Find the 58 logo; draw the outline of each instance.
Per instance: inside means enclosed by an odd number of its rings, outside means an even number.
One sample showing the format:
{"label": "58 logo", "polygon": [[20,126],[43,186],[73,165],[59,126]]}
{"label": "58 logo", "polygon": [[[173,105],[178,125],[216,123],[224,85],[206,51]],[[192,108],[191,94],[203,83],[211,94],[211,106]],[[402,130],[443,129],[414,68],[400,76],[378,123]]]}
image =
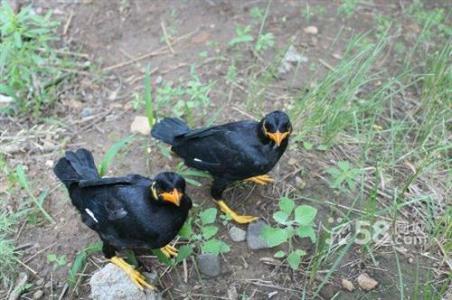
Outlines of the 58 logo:
{"label": "58 logo", "polygon": [[328,223],[333,223],[335,222],[339,224],[329,229],[325,228],[326,232],[330,233],[330,238],[326,241],[331,245],[341,245],[346,244],[354,238],[355,244],[364,245],[373,242],[379,244],[383,244],[391,241],[391,237],[389,233],[390,228],[390,224],[384,220],[379,220],[372,224],[371,222],[363,220],[356,220],[353,222],[349,222],[343,223],[341,218],[336,219],[330,218]]}

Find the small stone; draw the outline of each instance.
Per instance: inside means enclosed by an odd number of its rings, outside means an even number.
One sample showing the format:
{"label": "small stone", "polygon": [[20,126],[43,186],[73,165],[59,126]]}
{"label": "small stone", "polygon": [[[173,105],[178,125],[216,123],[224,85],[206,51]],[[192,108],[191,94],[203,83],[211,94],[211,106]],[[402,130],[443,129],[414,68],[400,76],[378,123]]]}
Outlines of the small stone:
{"label": "small stone", "polygon": [[44,279],[42,278],[38,280],[35,282],[36,287],[37,286],[42,286],[44,283]]}
{"label": "small stone", "polygon": [[297,176],[296,178],[295,176],[295,183],[297,188],[300,189],[304,189],[306,185],[306,183],[301,177]]}
{"label": "small stone", "polygon": [[241,242],[245,240],[246,238],[246,231],[243,230],[235,226],[232,226],[229,230],[229,235],[231,239],[235,242]]}
{"label": "small stone", "polygon": [[101,269],[95,272],[91,278],[89,283],[91,287],[91,298],[94,300],[112,300],[116,299],[129,300],[158,300],[162,299],[161,294],[149,290],[141,291],[131,280],[128,275],[117,267],[117,266],[110,263]]}
{"label": "small stone", "polygon": [[234,287],[236,286],[232,286],[227,290],[228,298],[230,300],[235,300],[239,299],[238,293],[236,288]]}
{"label": "small stone", "polygon": [[360,287],[364,290],[368,291],[374,289],[378,284],[378,282],[367,274],[365,273],[363,273],[358,276],[357,281]]}
{"label": "small stone", "polygon": [[93,113],[93,109],[90,107],[84,107],[81,112],[80,115],[82,118],[86,118],[92,115]]}
{"label": "small stone", "polygon": [[149,123],[147,118],[143,116],[136,116],[134,120],[131,125],[130,130],[132,133],[136,133],[144,135],[149,135],[150,133],[150,128]]}
{"label": "small stone", "polygon": [[318,28],[315,26],[309,26],[304,28],[304,32],[308,34],[312,34],[314,35],[318,34]]}
{"label": "small stone", "polygon": [[408,258],[408,263],[412,264],[414,261],[415,260],[411,257]]}
{"label": "small stone", "polygon": [[37,290],[33,295],[32,299],[33,298],[35,300],[41,299],[43,297],[44,293],[42,290]]}
{"label": "small stone", "polygon": [[54,161],[52,160],[47,160],[45,163],[46,166],[50,168],[53,168],[54,164]]}
{"label": "small stone", "polygon": [[350,291],[351,293],[354,289],[354,286],[352,282],[344,278],[341,281],[342,287],[346,290]]}
{"label": "small stone", "polygon": [[51,289],[52,287],[52,282],[47,282],[44,286],[45,289]]}
{"label": "small stone", "polygon": [[262,221],[258,221],[258,222],[251,223],[248,227],[247,236],[247,243],[249,248],[254,250],[270,248],[267,243],[261,236],[262,231],[267,224],[266,223]]}
{"label": "small stone", "polygon": [[197,261],[200,272],[205,275],[211,277],[215,277],[219,275],[221,271],[221,268],[219,256],[211,254],[202,254],[197,257]]}
{"label": "small stone", "polygon": [[13,102],[14,99],[11,97],[4,95],[0,94],[0,107],[4,106],[8,106],[9,104]]}
{"label": "small stone", "polygon": [[293,65],[298,65],[296,64],[308,62],[308,58],[300,54],[297,50],[292,44],[288,49],[278,69],[279,75],[282,75],[289,72],[293,67]]}
{"label": "small stone", "polygon": [[298,161],[294,158],[290,157],[292,158],[289,158],[288,163],[290,165],[296,165]]}
{"label": "small stone", "polygon": [[160,74],[159,76],[157,76],[154,82],[156,85],[159,85],[161,82],[162,84],[163,78]]}

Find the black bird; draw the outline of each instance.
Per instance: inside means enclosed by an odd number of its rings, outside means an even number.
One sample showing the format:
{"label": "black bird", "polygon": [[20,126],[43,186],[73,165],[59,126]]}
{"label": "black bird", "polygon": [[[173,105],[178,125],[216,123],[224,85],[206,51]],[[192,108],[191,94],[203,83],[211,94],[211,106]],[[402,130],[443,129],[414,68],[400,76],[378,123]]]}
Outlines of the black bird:
{"label": "black bird", "polygon": [[68,151],[57,163],[54,169],[54,173],[65,185],[69,192],[72,203],[80,212],[82,221],[90,228],[97,232],[103,243],[103,252],[106,258],[126,272],[134,283],[141,289],[154,287],[145,281],[144,276],[121,258],[116,255],[116,251],[124,249],[161,249],[166,256],[177,256],[177,250],[168,244],[176,236],[188,216],[188,212],[192,205],[190,198],[184,194],[185,190],[185,180],[180,176],[171,172],[164,172],[159,174],[153,179],[134,174],[122,177],[101,178],[98,173],[91,152],[85,149],[80,149],[75,152]]}
{"label": "black bird", "polygon": [[186,165],[208,172],[215,178],[210,192],[222,211],[230,215],[232,219],[239,223],[248,223],[254,221],[256,217],[239,215],[229,208],[222,198],[222,193],[230,183],[240,180],[248,180],[260,184],[266,184],[274,181],[266,173],[273,168],[287,148],[289,137],[292,131],[292,127],[288,115],[281,111],[275,111],[268,114],[259,122],[248,120],[224,124],[207,128],[191,129],[181,120],[174,118],[165,118],[152,128],[151,135],[155,138],[171,145],[174,152],[184,160]]}

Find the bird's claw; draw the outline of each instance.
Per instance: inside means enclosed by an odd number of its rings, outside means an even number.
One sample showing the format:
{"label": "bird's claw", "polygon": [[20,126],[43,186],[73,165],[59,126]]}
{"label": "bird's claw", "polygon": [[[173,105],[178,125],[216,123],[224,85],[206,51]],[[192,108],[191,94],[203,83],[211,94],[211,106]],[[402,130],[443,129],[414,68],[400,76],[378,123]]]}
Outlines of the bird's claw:
{"label": "bird's claw", "polygon": [[261,185],[265,185],[274,182],[274,179],[272,178],[268,175],[259,175],[261,176],[256,176],[245,179],[245,181],[252,182]]}
{"label": "bird's claw", "polygon": [[160,249],[163,254],[168,258],[175,257],[178,255],[178,250],[174,247],[168,244]]}
{"label": "bird's claw", "polygon": [[221,201],[217,201],[217,203],[221,211],[231,217],[231,219],[237,223],[242,224],[247,224],[252,222],[258,219],[258,217],[246,215],[239,215],[230,208],[227,206],[225,202],[220,200]]}
{"label": "bird's claw", "polygon": [[152,285],[147,282],[145,277],[131,265],[129,264],[121,258],[116,256],[115,256],[111,258],[111,262],[117,266],[125,272],[136,286],[141,290],[148,289],[152,290],[156,290],[156,287]]}

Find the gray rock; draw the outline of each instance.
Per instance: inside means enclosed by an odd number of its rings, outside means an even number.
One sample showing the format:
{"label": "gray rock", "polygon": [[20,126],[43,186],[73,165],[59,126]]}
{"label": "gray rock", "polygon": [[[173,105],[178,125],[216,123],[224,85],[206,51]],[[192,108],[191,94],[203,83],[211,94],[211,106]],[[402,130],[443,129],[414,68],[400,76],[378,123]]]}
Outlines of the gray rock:
{"label": "gray rock", "polygon": [[240,242],[245,240],[246,238],[246,231],[243,230],[235,226],[232,226],[229,230],[229,235],[231,239],[235,242]]}
{"label": "gray rock", "polygon": [[83,119],[84,118],[91,116],[93,114],[93,110],[92,108],[88,106],[89,107],[84,107],[81,112],[80,115]]}
{"label": "gray rock", "polygon": [[261,233],[263,229],[267,224],[263,221],[260,221],[252,223],[248,226],[247,237],[247,243],[249,248],[254,250],[272,248],[270,247],[269,247],[266,241],[261,237]]}
{"label": "gray rock", "polygon": [[278,69],[279,76],[288,73],[293,67],[295,65],[302,63],[308,62],[308,58],[300,54],[292,44],[288,49]]}
{"label": "gray rock", "polygon": [[221,268],[219,256],[211,254],[202,254],[197,257],[197,261],[199,269],[201,273],[210,277],[214,277],[219,275],[221,272]]}
{"label": "gray rock", "polygon": [[41,299],[43,297],[44,293],[42,290],[38,290],[33,294],[32,298],[35,300]]}
{"label": "gray rock", "polygon": [[90,280],[91,292],[91,298],[95,300],[113,300],[117,299],[124,300],[158,300],[162,299],[160,294],[149,290],[141,291],[130,279],[126,273],[113,264],[107,264],[106,266],[94,273]]}

